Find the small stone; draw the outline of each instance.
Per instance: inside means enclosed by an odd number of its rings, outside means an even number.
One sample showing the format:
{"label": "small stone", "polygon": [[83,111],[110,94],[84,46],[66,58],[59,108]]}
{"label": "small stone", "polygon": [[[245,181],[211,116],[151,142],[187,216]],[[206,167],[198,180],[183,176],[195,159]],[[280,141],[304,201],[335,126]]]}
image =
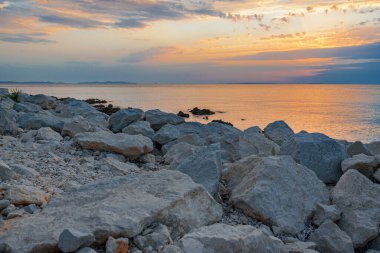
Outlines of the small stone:
{"label": "small stone", "polygon": [[147,248],[150,247],[154,250],[158,250],[164,246],[171,243],[172,239],[171,241],[170,233],[168,229],[165,225],[159,224],[154,227],[150,229],[147,233],[143,232],[143,234],[135,237],[133,241],[140,250],[146,251]]}
{"label": "small stone", "polygon": [[26,213],[25,212],[24,209],[18,209],[13,211],[12,210],[9,214],[8,212],[7,219],[7,220],[12,219],[14,218],[24,216],[22,215]]}
{"label": "small stone", "polygon": [[1,160],[0,161],[0,180],[9,180],[13,178],[16,174],[10,167]]}
{"label": "small stone", "polygon": [[24,208],[25,211],[31,214],[32,214],[37,210],[37,206],[34,204],[30,204],[32,205],[29,205],[25,207]]}
{"label": "small stone", "polygon": [[35,170],[31,168],[25,166],[21,164],[13,164],[15,165],[11,165],[12,169],[17,173],[23,176],[30,177],[28,178],[33,178],[39,176],[40,174]]}
{"label": "small stone", "polygon": [[325,221],[328,220],[336,221],[340,219],[341,213],[338,208],[334,205],[327,205],[319,203],[316,208],[316,210],[313,218],[313,222],[314,224],[319,226],[320,225]]}
{"label": "small stone", "polygon": [[106,253],[126,253],[128,252],[128,248],[129,242],[128,238],[120,238],[116,239],[112,237],[109,237],[106,244]]}
{"label": "small stone", "polygon": [[3,199],[4,200],[0,200],[0,212],[2,211],[9,206],[11,205],[9,204],[11,204],[9,200]]}
{"label": "small stone", "polygon": [[58,244],[59,249],[65,253],[70,252],[76,251],[78,249],[83,246],[88,246],[92,244],[95,240],[93,234],[91,234],[83,233],[74,229],[65,229],[60,235],[59,237]]}
{"label": "small stone", "polygon": [[96,253],[98,252],[93,249],[89,247],[85,247],[83,248],[82,248],[76,251],[75,253]]}

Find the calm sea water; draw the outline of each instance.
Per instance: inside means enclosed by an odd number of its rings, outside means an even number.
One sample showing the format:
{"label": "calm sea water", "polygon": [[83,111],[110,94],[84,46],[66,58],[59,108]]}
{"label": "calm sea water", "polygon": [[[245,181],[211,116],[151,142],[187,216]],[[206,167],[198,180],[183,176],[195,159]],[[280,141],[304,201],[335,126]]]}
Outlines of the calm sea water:
{"label": "calm sea water", "polygon": [[167,84],[105,85],[60,85],[2,85],[2,87],[22,89],[26,93],[35,94],[42,93],[60,97],[73,97],[82,99],[89,98],[100,98],[108,100],[113,104],[122,107],[137,107],[146,110],[154,108],[176,113],[180,110],[187,111],[193,107],[206,108],[220,112],[206,120],[201,117],[194,117],[190,119],[204,123],[214,119],[221,119],[233,123],[236,127],[243,129],[256,125],[263,128],[269,123],[278,120],[285,120],[296,132],[303,130],[310,132],[322,132],[334,138],[352,141],[359,140],[366,142],[380,140],[380,85],[316,85],[304,84],[270,85],[266,84],[260,85],[217,84],[181,85]]}

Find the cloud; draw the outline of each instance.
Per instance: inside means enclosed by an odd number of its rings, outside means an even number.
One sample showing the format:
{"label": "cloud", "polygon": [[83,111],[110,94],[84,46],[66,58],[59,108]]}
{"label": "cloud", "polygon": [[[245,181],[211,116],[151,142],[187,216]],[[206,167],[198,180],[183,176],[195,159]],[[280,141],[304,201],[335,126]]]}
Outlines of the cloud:
{"label": "cloud", "polygon": [[94,28],[106,25],[104,23],[96,20],[87,19],[79,17],[70,17],[54,15],[46,15],[44,16],[40,16],[38,17],[40,21],[48,23],[60,24],[61,25],[80,28]]}
{"label": "cloud", "polygon": [[312,58],[332,58],[332,57],[344,59],[379,59],[380,62],[380,43],[372,43],[374,44],[369,44],[357,46],[342,47],[334,48],[328,48],[310,49],[287,51],[283,51],[265,52],[252,55],[241,56],[237,57],[229,58],[229,60],[247,61],[256,60],[294,60]]}
{"label": "cloud", "polygon": [[42,33],[26,34],[21,33],[17,34],[1,33],[0,34],[0,41],[12,43],[52,43],[56,42],[45,38],[43,37],[47,35],[47,34]]}
{"label": "cloud", "polygon": [[173,47],[154,47],[156,48],[151,48],[147,50],[142,51],[129,54],[128,56],[123,58],[119,59],[119,62],[126,63],[138,63],[147,61],[152,60],[160,56],[173,52],[177,49]]}

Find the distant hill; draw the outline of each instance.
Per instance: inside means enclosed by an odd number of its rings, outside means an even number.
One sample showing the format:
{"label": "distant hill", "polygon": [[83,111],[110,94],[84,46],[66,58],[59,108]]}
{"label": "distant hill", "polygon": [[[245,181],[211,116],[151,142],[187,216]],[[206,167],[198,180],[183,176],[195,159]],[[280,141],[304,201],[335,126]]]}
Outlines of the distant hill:
{"label": "distant hill", "polygon": [[47,84],[45,85],[54,84],[136,84],[135,82],[117,81],[107,81],[101,82],[97,81],[91,82],[60,82],[42,81],[30,81],[24,82],[6,81],[0,81],[0,84]]}

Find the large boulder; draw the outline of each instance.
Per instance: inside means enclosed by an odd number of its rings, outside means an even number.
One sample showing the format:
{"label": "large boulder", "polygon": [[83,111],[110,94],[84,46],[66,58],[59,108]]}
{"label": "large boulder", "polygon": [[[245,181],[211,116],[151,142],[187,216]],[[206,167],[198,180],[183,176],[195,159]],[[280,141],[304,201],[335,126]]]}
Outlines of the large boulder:
{"label": "large boulder", "polygon": [[93,125],[104,129],[108,129],[108,122],[109,116],[99,111],[95,108],[89,104],[81,100],[72,99],[68,99],[58,104],[55,110],[58,116],[67,118],[71,118],[75,116],[81,116],[89,121]]}
{"label": "large boulder", "polygon": [[171,169],[175,170],[182,161],[188,157],[192,156],[196,151],[200,149],[200,147],[184,142],[181,142],[174,145],[168,150],[164,156],[164,159],[166,163],[170,164],[169,170],[170,169]]}
{"label": "large boulder", "polygon": [[151,126],[154,130],[158,130],[166,124],[177,125],[185,122],[186,121],[182,118],[173,113],[167,113],[163,112],[158,109],[156,109],[152,110],[146,111],[145,116],[145,120],[149,122],[150,122]]}
{"label": "large boulder", "polygon": [[364,154],[357,154],[359,155],[354,155],[353,157],[343,160],[341,164],[342,170],[344,172],[349,171],[347,170],[353,169],[357,170],[369,178],[372,179],[373,174],[376,170],[376,169],[380,167],[380,155],[376,156],[368,156]]}
{"label": "large boulder", "polygon": [[35,140],[40,141],[54,141],[58,142],[62,140],[63,139],[61,135],[49,127],[43,127],[39,129],[38,128],[35,138]]}
{"label": "large boulder", "polygon": [[153,140],[161,145],[163,145],[170,142],[175,140],[181,136],[181,135],[180,131],[176,128],[176,126],[170,124],[166,124],[166,125],[162,127],[157,131],[153,137]]}
{"label": "large boulder", "polygon": [[17,113],[13,110],[4,109],[0,108],[0,135],[13,135],[17,134],[18,130],[18,125],[16,121],[17,117]]}
{"label": "large boulder", "polygon": [[180,137],[171,142],[167,143],[161,147],[161,151],[164,155],[165,154],[172,148],[170,147],[174,146],[174,145],[182,142],[196,146],[204,146],[206,141],[197,134],[193,133],[194,134],[187,134]]}
{"label": "large boulder", "polygon": [[52,97],[42,94],[36,94],[38,95],[23,96],[22,102],[28,102],[40,106],[41,108],[46,110],[53,109],[56,107],[57,103],[56,99]]}
{"label": "large boulder", "polygon": [[274,142],[267,138],[261,133],[260,133],[253,131],[244,131],[243,133],[239,135],[239,153],[242,159],[243,158],[252,155],[268,156],[272,156],[277,154],[280,150],[280,147]]}
{"label": "large boulder", "polygon": [[315,211],[312,222],[316,225],[318,226],[320,225],[327,220],[336,221],[340,219],[341,215],[341,211],[334,205],[317,204],[316,211]]}
{"label": "large boulder", "polygon": [[0,88],[0,98],[5,97],[7,97],[9,94],[9,92],[7,88]]}
{"label": "large boulder", "polygon": [[354,253],[354,250],[351,238],[343,231],[333,222],[331,220],[327,220],[317,229],[310,236],[309,240],[316,243],[317,245],[316,249],[321,252],[326,253]]}
{"label": "large boulder", "polygon": [[8,165],[1,160],[0,161],[0,180],[4,181],[5,180],[9,180],[13,178],[16,174]]}
{"label": "large boulder", "polygon": [[282,144],[294,134],[293,130],[283,121],[282,120],[280,121],[276,121],[267,125],[264,129],[264,132],[267,137],[276,143],[281,146]]}
{"label": "large boulder", "polygon": [[63,136],[65,136],[74,137],[76,134],[86,132],[90,132],[94,131],[94,128],[86,119],[79,115],[77,115],[70,119],[65,122],[62,129],[61,134]]}
{"label": "large boulder", "polygon": [[67,192],[53,198],[40,213],[4,222],[0,231],[0,241],[10,246],[14,252],[20,253],[35,252],[55,253],[59,251],[57,246],[59,236],[66,227],[86,233],[93,233],[97,244],[104,244],[110,236],[131,238],[139,234],[147,227],[159,222],[169,227],[174,238],[178,238],[193,229],[199,227],[217,222],[222,217],[222,208],[207,192],[202,186],[193,182],[189,176],[176,171],[161,170],[157,172],[144,172],[97,182],[83,186],[74,192]]}
{"label": "large boulder", "polygon": [[200,148],[190,155],[181,160],[175,168],[176,169],[190,176],[195,182],[203,185],[209,192],[212,195],[216,194],[218,190],[219,183],[221,176],[221,172],[222,168],[221,161],[220,145],[216,144],[213,144],[208,146]]}
{"label": "large boulder", "polygon": [[365,144],[365,148],[373,155],[380,155],[380,141],[375,141],[368,144]]}
{"label": "large boulder", "polygon": [[318,203],[325,203],[329,200],[328,192],[324,184],[317,177],[314,172],[297,163],[289,156],[284,156],[258,157],[254,155],[243,159],[234,163],[223,172],[223,178],[231,192],[230,202],[235,206],[243,210],[246,214],[267,224],[277,226],[279,231],[294,234],[304,229],[305,223],[315,210]]}
{"label": "large boulder", "polygon": [[367,149],[362,142],[358,141],[355,142],[351,144],[347,147],[347,154],[350,156],[352,156],[360,154],[364,154],[370,156],[372,155]]}
{"label": "large boulder", "polygon": [[38,129],[42,127],[49,127],[58,132],[61,132],[62,129],[64,124],[64,120],[51,114],[47,112],[43,112],[45,113],[27,113],[23,114],[18,117],[17,121],[20,127],[27,130],[32,129]]}
{"label": "large boulder", "polygon": [[145,121],[137,121],[132,123],[123,129],[122,132],[131,135],[136,135],[141,134],[152,139],[155,133],[153,129],[151,127],[149,122]]}
{"label": "large boulder", "polygon": [[116,112],[111,115],[108,121],[109,125],[109,127],[112,131],[116,133],[121,131],[124,128],[130,124],[136,121],[138,121],[144,118],[144,111],[140,109],[134,109],[131,108],[127,109],[123,109]]}
{"label": "large boulder", "polygon": [[283,143],[280,152],[281,155],[289,155],[293,157],[295,161],[314,171],[319,178],[325,183],[336,183],[342,174],[340,163],[345,157],[345,153],[341,145],[336,141],[323,134],[317,133],[308,133],[302,132],[295,135]]}
{"label": "large boulder", "polygon": [[185,253],[209,253],[213,252],[222,253],[237,253],[235,252],[244,253],[261,252],[272,253],[285,253],[289,252],[285,248],[281,240],[272,236],[268,230],[261,228],[257,228],[247,225],[243,225],[233,226],[225,224],[213,224],[215,225],[201,227],[186,235],[179,241],[179,246],[183,251]]}
{"label": "large boulder", "polygon": [[12,109],[15,104],[16,104],[12,99],[8,98],[0,98],[0,108],[10,110],[8,109]]}
{"label": "large boulder", "polygon": [[355,248],[363,246],[373,239],[379,234],[380,220],[380,185],[374,183],[356,170],[349,170],[342,176],[337,184],[333,189],[331,195],[333,204],[335,204],[342,212],[342,216],[338,223],[339,227],[351,237]]}
{"label": "large boulder", "polygon": [[130,135],[122,133],[113,134],[109,132],[103,131],[96,132],[92,132],[80,133],[74,136],[75,141],[82,147],[86,149],[98,150],[105,151],[113,152],[121,154],[127,157],[138,157],[144,154],[150,153],[153,149],[153,144],[150,138],[141,135]]}
{"label": "large boulder", "polygon": [[16,103],[13,105],[13,109],[18,112],[33,113],[37,113],[42,110],[40,106],[27,102],[18,102],[20,103]]}

